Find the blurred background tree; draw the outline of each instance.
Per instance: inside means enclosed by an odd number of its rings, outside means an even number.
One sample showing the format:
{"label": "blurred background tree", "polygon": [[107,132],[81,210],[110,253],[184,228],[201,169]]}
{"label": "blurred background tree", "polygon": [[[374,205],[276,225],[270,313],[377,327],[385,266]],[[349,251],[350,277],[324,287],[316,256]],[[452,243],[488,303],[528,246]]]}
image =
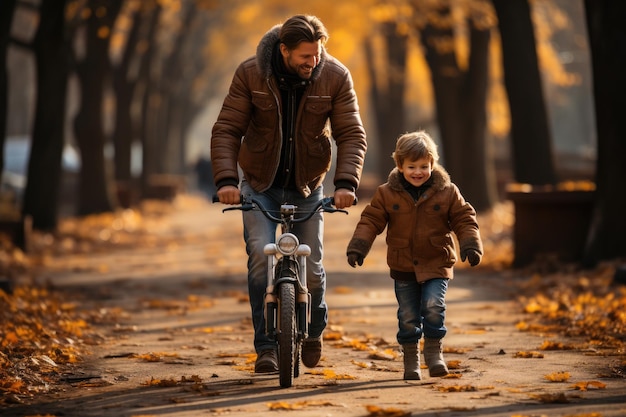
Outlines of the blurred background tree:
{"label": "blurred background tree", "polygon": [[626,78],[622,72],[626,65],[626,30],[623,23],[626,16],[626,3],[620,2],[585,0],[586,17],[591,49],[596,124],[598,137],[598,153],[596,169],[596,180],[597,188],[593,213],[585,252],[584,265],[592,266],[603,260],[624,258],[626,254],[626,242],[623,238],[626,228],[626,194],[623,190],[626,177],[626,165],[623,161],[623,157],[626,153],[626,126],[623,119],[626,109]]}
{"label": "blurred background tree", "polygon": [[34,53],[36,65],[36,92],[35,109],[28,166],[22,208],[22,216],[31,216],[33,228],[44,230],[52,230],[56,227],[58,216],[58,201],[60,192],[62,157],[64,143],[66,139],[65,121],[67,97],[68,74],[71,67],[71,39],[65,12],[67,1],[42,0],[39,9],[39,22],[31,46]]}

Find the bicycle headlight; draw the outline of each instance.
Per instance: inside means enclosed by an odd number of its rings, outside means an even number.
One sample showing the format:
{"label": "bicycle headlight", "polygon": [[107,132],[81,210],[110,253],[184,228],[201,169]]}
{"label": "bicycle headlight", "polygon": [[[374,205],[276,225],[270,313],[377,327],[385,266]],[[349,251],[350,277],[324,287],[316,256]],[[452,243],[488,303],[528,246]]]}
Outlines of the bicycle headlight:
{"label": "bicycle headlight", "polygon": [[299,245],[299,242],[296,236],[290,233],[286,233],[279,236],[276,244],[280,252],[284,255],[293,255],[296,251]]}

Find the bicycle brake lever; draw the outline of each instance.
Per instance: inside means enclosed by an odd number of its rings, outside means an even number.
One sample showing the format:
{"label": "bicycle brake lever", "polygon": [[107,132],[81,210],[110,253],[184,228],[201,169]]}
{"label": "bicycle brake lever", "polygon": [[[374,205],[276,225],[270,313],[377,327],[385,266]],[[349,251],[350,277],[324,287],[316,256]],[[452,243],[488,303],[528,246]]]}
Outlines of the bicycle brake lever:
{"label": "bicycle brake lever", "polygon": [[322,205],[323,211],[330,213],[334,213],[339,212],[347,214],[349,213],[346,210],[342,209],[337,209],[339,208],[334,207],[334,199],[331,197]]}

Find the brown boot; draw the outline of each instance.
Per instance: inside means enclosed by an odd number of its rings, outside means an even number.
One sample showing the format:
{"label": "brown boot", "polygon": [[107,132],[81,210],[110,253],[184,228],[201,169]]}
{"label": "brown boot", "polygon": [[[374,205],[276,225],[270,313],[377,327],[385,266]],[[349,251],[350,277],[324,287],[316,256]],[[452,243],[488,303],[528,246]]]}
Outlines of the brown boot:
{"label": "brown boot", "polygon": [[448,375],[448,369],[443,357],[442,351],[443,352],[441,339],[424,338],[424,356],[425,362],[428,367],[430,376],[433,377],[440,377]]}
{"label": "brown boot", "polygon": [[322,338],[321,336],[318,338],[308,338],[303,341],[302,346],[302,351],[301,356],[302,362],[306,367],[311,368],[316,367],[319,362],[321,358],[322,352]]}
{"label": "brown boot", "polygon": [[278,364],[277,353],[275,349],[269,349],[267,350],[262,350],[257,354],[257,358],[255,364],[255,373],[273,373],[278,372]]}
{"label": "brown boot", "polygon": [[420,359],[419,344],[415,343],[410,344],[402,344],[404,367],[404,380],[421,380]]}

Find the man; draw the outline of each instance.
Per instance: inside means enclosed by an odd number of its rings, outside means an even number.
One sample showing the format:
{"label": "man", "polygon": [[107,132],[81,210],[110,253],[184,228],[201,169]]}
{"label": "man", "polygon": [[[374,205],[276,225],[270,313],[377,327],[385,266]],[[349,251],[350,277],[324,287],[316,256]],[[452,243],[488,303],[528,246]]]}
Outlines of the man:
{"label": "man", "polygon": [[[314,16],[296,15],[269,30],[262,38],[255,55],[242,62],[237,69],[217,120],[212,130],[211,155],[218,198],[222,204],[239,204],[241,194],[254,196],[268,208],[278,210],[281,203],[289,202],[304,211],[312,207],[324,196],[322,183],[331,166],[332,152],[331,138],[337,147],[334,200],[337,209],[352,206],[360,179],[367,145],[351,74],[345,66],[326,52],[325,45],[329,35],[322,22]],[[243,213],[244,235],[248,257],[248,286],[254,330],[254,346],[257,353],[255,373],[278,372],[276,343],[265,335],[263,303],[266,286],[266,256],[263,252],[264,245],[275,240],[276,225],[256,211],[247,211]],[[308,338],[302,342],[302,363],[308,367],[316,367],[322,352],[322,333],[327,323],[327,305],[325,300],[326,278],[322,263],[323,247],[323,214],[316,214],[310,221],[295,226],[294,233],[311,247],[312,252],[307,261],[308,287],[311,294],[311,321]],[[243,176],[240,183],[238,164]]]}

